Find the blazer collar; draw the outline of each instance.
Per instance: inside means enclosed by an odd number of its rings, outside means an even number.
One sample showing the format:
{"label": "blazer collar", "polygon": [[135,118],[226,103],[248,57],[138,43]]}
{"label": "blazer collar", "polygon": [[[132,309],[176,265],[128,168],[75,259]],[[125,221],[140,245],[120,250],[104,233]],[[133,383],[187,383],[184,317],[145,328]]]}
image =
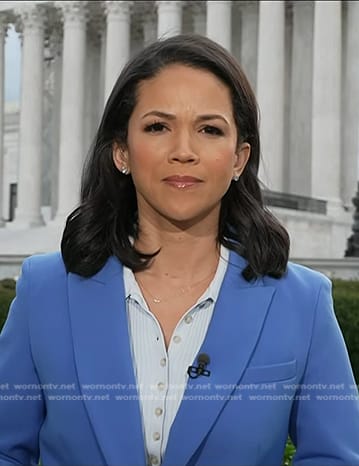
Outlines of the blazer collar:
{"label": "blazer collar", "polygon": [[[210,357],[208,368],[211,372],[210,377],[200,377],[196,379],[189,379],[180,407],[171,429],[171,433],[167,446],[163,466],[169,466],[175,464],[185,465],[189,463],[210,430],[233,391],[232,387],[240,383],[241,378],[248,364],[257,342],[274,293],[274,287],[263,286],[263,280],[260,279],[250,284],[242,277],[241,273],[246,264],[244,259],[231,252],[227,271],[206,336],[199,353],[207,353]],[[197,401],[199,393],[205,393],[208,401]]]}
{"label": "blazer collar", "polygon": [[[95,384],[118,388],[104,390],[104,394],[110,392],[110,400],[100,401],[86,398],[84,402],[104,456],[108,464],[114,465],[125,464],[146,465],[146,458],[142,422],[131,352],[123,283],[122,266],[116,258],[110,258],[102,270],[88,280],[73,274],[68,275],[69,309],[72,328],[75,359],[82,394],[95,395],[94,390],[86,391],[83,384]],[[249,284],[241,275],[247,261],[231,251],[227,270],[208,331],[200,351],[208,354],[211,360],[208,368],[211,372],[210,378],[190,379],[184,394],[184,398],[172,426],[162,466],[177,464],[186,465],[196,452],[227,402],[226,398],[231,392],[231,388],[215,389],[216,384],[228,387],[239,382],[253,352],[274,293],[274,287],[264,286],[262,279]],[[195,401],[202,385],[207,385],[210,380],[210,389],[205,389],[209,401]]]}
{"label": "blazer collar", "polygon": [[[84,396],[84,403],[104,457],[108,465],[146,465],[146,459],[142,423],[132,359],[128,327],[122,272],[122,266],[117,259],[112,257],[96,275],[88,279],[72,274],[68,275],[69,310],[73,336],[74,354],[80,388]],[[110,394],[110,400],[96,401],[92,396]],[[85,384],[102,387],[105,389],[85,389]]]}

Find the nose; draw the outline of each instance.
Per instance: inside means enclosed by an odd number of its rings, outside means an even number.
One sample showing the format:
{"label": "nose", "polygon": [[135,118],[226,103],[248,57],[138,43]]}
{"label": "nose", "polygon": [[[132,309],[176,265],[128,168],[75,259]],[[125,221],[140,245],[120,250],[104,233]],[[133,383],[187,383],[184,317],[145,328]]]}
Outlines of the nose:
{"label": "nose", "polygon": [[198,153],[194,150],[193,143],[191,136],[188,131],[183,131],[173,136],[174,138],[173,145],[169,154],[169,163],[190,163],[194,164],[198,163],[199,159]]}

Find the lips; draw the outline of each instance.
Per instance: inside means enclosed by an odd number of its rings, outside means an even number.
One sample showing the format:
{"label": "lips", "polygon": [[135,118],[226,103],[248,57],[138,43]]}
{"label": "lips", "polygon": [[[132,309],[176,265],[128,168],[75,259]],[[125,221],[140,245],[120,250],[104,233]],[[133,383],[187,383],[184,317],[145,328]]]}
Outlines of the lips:
{"label": "lips", "polygon": [[168,184],[172,186],[177,188],[182,189],[190,187],[197,185],[202,182],[202,180],[198,178],[190,176],[180,175],[172,175],[174,176],[165,177],[163,181]]}

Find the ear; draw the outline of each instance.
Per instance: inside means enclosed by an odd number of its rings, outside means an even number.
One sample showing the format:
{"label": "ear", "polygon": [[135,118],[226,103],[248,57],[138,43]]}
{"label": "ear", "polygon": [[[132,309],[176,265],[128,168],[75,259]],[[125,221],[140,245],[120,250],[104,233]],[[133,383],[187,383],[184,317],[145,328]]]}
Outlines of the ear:
{"label": "ear", "polygon": [[122,146],[120,146],[116,141],[113,145],[112,153],[113,157],[113,160],[116,167],[121,173],[128,174],[129,172],[129,163],[128,152],[126,148]]}
{"label": "ear", "polygon": [[239,178],[245,168],[250,156],[251,147],[249,143],[245,142],[239,146],[239,147],[236,153],[236,158],[235,163],[233,167],[233,177],[237,179]]}

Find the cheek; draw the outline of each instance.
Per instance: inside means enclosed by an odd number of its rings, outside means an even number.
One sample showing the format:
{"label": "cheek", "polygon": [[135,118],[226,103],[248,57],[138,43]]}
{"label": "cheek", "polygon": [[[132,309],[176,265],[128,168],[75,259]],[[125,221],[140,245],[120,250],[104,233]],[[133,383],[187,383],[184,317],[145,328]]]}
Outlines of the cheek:
{"label": "cheek", "polygon": [[213,159],[213,167],[212,167],[218,175],[222,177],[226,175],[231,176],[232,176],[233,168],[235,164],[236,160],[236,158],[232,150],[225,150],[227,151],[223,151]]}
{"label": "cheek", "polygon": [[153,159],[151,149],[146,143],[138,139],[134,144],[128,143],[129,164],[132,170],[136,170],[137,167],[143,167],[149,165]]}

